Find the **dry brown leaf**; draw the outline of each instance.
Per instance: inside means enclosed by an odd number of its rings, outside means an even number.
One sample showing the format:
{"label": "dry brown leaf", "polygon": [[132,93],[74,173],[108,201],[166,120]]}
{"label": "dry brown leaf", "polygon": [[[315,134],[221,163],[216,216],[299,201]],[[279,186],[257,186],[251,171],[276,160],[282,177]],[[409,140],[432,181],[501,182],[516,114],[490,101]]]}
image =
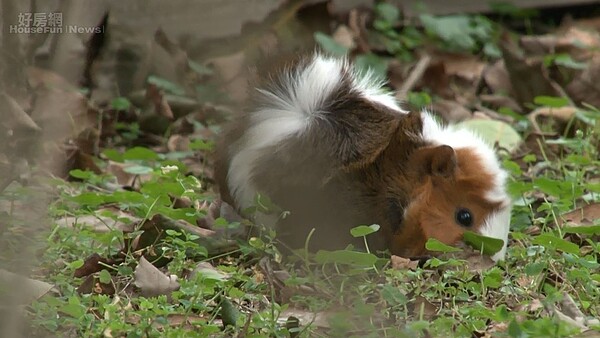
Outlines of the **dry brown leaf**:
{"label": "dry brown leaf", "polygon": [[600,334],[597,330],[593,329],[588,329],[590,330],[584,330],[578,334],[573,336],[573,338],[600,338]]}
{"label": "dry brown leaf", "polygon": [[533,299],[532,301],[527,304],[525,308],[527,312],[533,313],[539,310],[544,308],[544,306],[541,301],[540,299]]}
{"label": "dry brown leaf", "polygon": [[436,94],[444,98],[450,99],[454,99],[453,91],[450,87],[451,79],[447,76],[444,63],[439,60],[437,61],[432,61],[428,66],[422,76],[421,82],[422,86],[429,88]]}
{"label": "dry brown leaf", "polygon": [[50,140],[57,141],[61,141],[69,137],[74,137],[78,135],[86,129],[96,124],[98,112],[89,105],[86,97],[78,91],[61,90],[53,86],[40,86],[36,91],[36,99],[31,114],[31,118],[44,127],[44,134],[47,134]]}
{"label": "dry brown leaf", "polygon": [[433,110],[441,116],[445,120],[451,122],[459,122],[468,119],[472,117],[471,111],[455,101],[449,100],[440,99],[435,101],[433,105]]}
{"label": "dry brown leaf", "polygon": [[332,15],[337,16],[341,16],[346,14],[350,11],[359,7],[363,8],[372,9],[375,4],[375,0],[333,0],[329,2],[328,10]]}
{"label": "dry brown leaf", "polygon": [[467,267],[469,271],[478,272],[482,272],[487,270],[492,267],[496,264],[489,256],[483,255],[482,256],[479,252],[467,257]]}
{"label": "dry brown leaf", "polygon": [[73,157],[73,162],[71,166],[67,166],[66,171],[69,171],[75,169],[87,170],[99,175],[103,173],[101,169],[97,166],[94,157],[84,152],[77,148]]}
{"label": "dry brown leaf", "polygon": [[141,219],[122,211],[111,208],[102,208],[95,211],[93,215],[73,216],[67,216],[56,220],[55,223],[60,226],[69,227],[73,227],[77,225],[86,225],[90,227],[95,231],[100,233],[107,232],[114,230],[118,230],[126,232],[130,232],[134,230],[135,225],[139,223]]}
{"label": "dry brown leaf", "polygon": [[332,36],[335,41],[342,46],[346,47],[349,50],[353,50],[356,45],[355,41],[355,37],[352,31],[345,25],[341,25],[337,27]]}
{"label": "dry brown leaf", "polygon": [[572,318],[561,311],[554,305],[551,305],[551,313],[553,313],[555,317],[559,319],[559,320],[569,324],[570,326],[574,326],[580,328],[578,329],[585,330],[589,328],[584,324],[584,322],[585,318]]}
{"label": "dry brown leaf", "polygon": [[229,204],[227,202],[221,201],[221,203],[219,207],[219,215],[229,222],[231,223],[234,222],[242,222],[243,220],[242,216]]}
{"label": "dry brown leaf", "polygon": [[487,328],[485,333],[483,337],[488,338],[497,337],[498,335],[493,333],[503,333],[507,331],[508,329],[508,324],[504,322],[492,322]]}
{"label": "dry brown leaf", "polygon": [[580,72],[578,76],[566,86],[566,90],[573,99],[575,101],[581,103],[586,103],[596,107],[600,107],[600,85],[597,80],[600,76],[600,57],[597,53],[592,59],[588,61],[588,66],[584,71]]}
{"label": "dry brown leaf", "polygon": [[483,94],[479,96],[479,97],[482,102],[487,104],[491,106],[496,109],[504,107],[508,108],[515,112],[520,113],[522,112],[522,109],[514,99],[508,96],[494,94],[490,95]]}
{"label": "dry brown leaf", "polygon": [[487,67],[483,73],[484,81],[494,94],[511,95],[513,91],[511,82],[509,74],[506,68],[504,60],[498,60],[492,65]]}
{"label": "dry brown leaf", "polygon": [[401,270],[414,270],[418,267],[419,261],[415,260],[410,260],[410,259],[394,255],[392,255],[391,258],[391,263],[392,269]]}
{"label": "dry brown leaf", "polygon": [[102,270],[106,268],[106,265],[113,266],[123,261],[123,258],[109,258],[101,257],[99,254],[95,253],[85,259],[84,264],[80,267],[74,271],[74,277],[78,278],[87,276]]}
{"label": "dry brown leaf", "polygon": [[28,304],[33,301],[43,296],[52,290],[54,286],[48,283],[41,281],[32,279],[1,269],[0,270],[0,284],[4,289],[3,291],[13,289],[9,292],[17,293],[19,294],[16,300],[22,305]]}
{"label": "dry brown leaf", "polygon": [[501,40],[500,46],[503,52],[503,56],[505,64],[515,96],[521,106],[528,104],[533,102],[535,97],[543,95],[562,97],[562,89],[551,79],[547,68],[544,67],[542,57],[532,57],[526,58],[518,46],[514,45],[508,37]]}
{"label": "dry brown leaf", "polygon": [[[566,106],[568,107],[561,107],[557,108],[549,107],[541,107],[536,109],[528,115],[528,118],[532,124],[535,131],[542,132],[538,122],[538,118],[542,117],[546,118],[550,118],[557,122],[561,124],[566,124],[575,114],[578,108]],[[560,132],[560,130],[556,132]]]}
{"label": "dry brown leaf", "polygon": [[443,259],[447,259],[451,258],[465,260],[468,271],[478,272],[479,273],[488,269],[492,267],[496,264],[489,256],[481,254],[480,252],[462,242],[461,242],[456,246],[462,249],[462,251],[445,253],[438,256]]}
{"label": "dry brown leaf", "polygon": [[159,27],[154,34],[154,41],[164,49],[172,58],[172,63],[173,61],[176,77],[176,82],[181,83],[184,87],[187,95],[191,95],[194,93],[193,86],[199,79],[198,73],[194,72],[191,68],[187,53],[175,43],[171,41],[165,32]]}
{"label": "dry brown leaf", "polygon": [[530,287],[535,285],[536,277],[531,276],[524,274],[523,274],[519,276],[516,281],[519,286],[526,289]]}
{"label": "dry brown leaf", "polygon": [[220,75],[226,85],[226,89],[229,97],[238,102],[242,102],[248,98],[248,76],[245,65],[246,59],[244,52],[239,52],[234,54],[212,59],[211,61],[216,73]]}
{"label": "dry brown leaf", "polygon": [[[172,327],[177,327],[175,326],[183,327],[188,330],[194,330],[199,323],[205,322],[211,319],[206,317],[200,316],[196,314],[191,313],[189,314],[168,314],[167,319],[168,324]],[[163,325],[157,322],[153,322],[153,326],[159,328],[159,329],[164,327]],[[218,321],[215,321],[214,324],[218,325]]]}
{"label": "dry brown leaf", "polygon": [[299,321],[300,326],[305,326],[310,324],[314,327],[323,328],[329,328],[329,318],[330,314],[327,312],[312,312],[295,308],[289,307],[279,314],[278,322],[282,323],[286,323],[290,317],[297,318]]}
{"label": "dry brown leaf", "polygon": [[106,173],[111,174],[115,177],[120,185],[130,187],[137,188],[140,183],[145,182],[151,179],[153,175],[149,174],[138,175],[129,173],[124,170],[127,166],[131,166],[134,164],[129,164],[111,161],[108,161],[108,164],[106,168]]}
{"label": "dry brown leaf", "polygon": [[37,132],[42,130],[12,97],[3,92],[0,92],[0,111],[2,111],[2,119],[0,123],[8,129],[23,129],[29,131],[36,131]]}
{"label": "dry brown leaf", "polygon": [[81,294],[89,294],[93,293],[95,294],[114,295],[115,293],[114,281],[107,283],[101,283],[98,278],[94,275],[90,273],[84,280],[81,285],[77,288],[77,292]]}
{"label": "dry brown leaf", "polygon": [[456,76],[473,83],[477,81],[481,77],[486,65],[485,62],[481,61],[479,57],[467,54],[448,54],[438,55],[444,64],[447,76]]}
{"label": "dry brown leaf", "polygon": [[574,26],[569,28],[558,34],[551,34],[535,36],[527,35],[520,37],[520,43],[526,54],[540,55],[544,55],[552,53],[567,53],[577,60],[587,59],[593,55],[595,49],[600,48],[600,35],[596,32],[579,28]]}
{"label": "dry brown leaf", "polygon": [[174,116],[170,106],[162,92],[158,88],[155,84],[148,84],[146,92],[146,99],[151,102],[154,108],[154,113],[161,116],[165,117],[170,120],[174,120]]}
{"label": "dry brown leaf", "polygon": [[168,217],[161,214],[155,214],[145,226],[151,225],[159,229],[170,229],[178,231],[184,231],[198,236],[201,238],[207,238],[215,236],[215,231],[210,230],[199,227],[184,220],[178,219],[173,219]]}
{"label": "dry brown leaf", "polygon": [[230,279],[231,275],[223,272],[215,268],[211,263],[207,262],[199,262],[194,270],[190,274],[189,279],[193,279],[199,274],[205,277],[210,279],[225,280]]}
{"label": "dry brown leaf", "polygon": [[189,138],[186,136],[178,134],[176,134],[171,136],[167,142],[167,149],[171,152],[179,152],[188,151],[190,142]]}
{"label": "dry brown leaf", "polygon": [[425,298],[421,296],[416,296],[414,301],[411,303],[412,307],[412,314],[417,317],[422,318],[426,320],[431,319],[436,315],[438,311],[438,307],[430,302]]}
{"label": "dry brown leaf", "polygon": [[170,295],[173,291],[178,290],[180,286],[177,280],[177,276],[173,275],[167,276],[157,268],[149,262],[142,255],[134,272],[135,280],[135,284],[140,290],[142,296],[151,297],[161,295]]}
{"label": "dry brown leaf", "polygon": [[569,20],[567,19],[560,25],[568,28],[574,26],[586,30],[600,31],[600,17],[596,16],[596,17],[587,18],[583,18],[576,20]]}
{"label": "dry brown leaf", "polygon": [[28,67],[26,70],[28,82],[30,86],[34,89],[39,89],[39,87],[51,87],[57,89],[69,91],[76,91],[77,87],[58,74],[50,70],[45,69],[36,67]]}
{"label": "dry brown leaf", "polygon": [[[355,38],[357,46],[357,51],[360,53],[366,53],[371,52],[374,47],[375,46],[371,46],[369,39],[368,40],[369,31],[367,27],[372,19],[370,11],[365,9],[361,9],[356,6],[352,8],[348,14],[348,25],[352,32]],[[353,1],[344,1],[348,3]]]}
{"label": "dry brown leaf", "polygon": [[561,215],[560,218],[563,226],[591,226],[596,221],[600,219],[600,203],[592,203],[577,209]]}
{"label": "dry brown leaf", "polygon": [[[396,98],[401,101],[406,100],[408,93],[413,90],[417,83],[421,81],[422,77],[426,74],[427,69],[428,69],[431,62],[431,56],[427,55],[423,55],[415,65],[406,79],[401,82],[397,87],[398,89],[396,94]],[[394,68],[390,70],[393,73],[397,73],[398,68],[397,64],[394,64]]]}
{"label": "dry brown leaf", "polygon": [[574,320],[584,326],[586,325],[586,317],[580,309],[573,299],[567,292],[563,292],[563,296],[560,302],[561,309],[563,314]]}

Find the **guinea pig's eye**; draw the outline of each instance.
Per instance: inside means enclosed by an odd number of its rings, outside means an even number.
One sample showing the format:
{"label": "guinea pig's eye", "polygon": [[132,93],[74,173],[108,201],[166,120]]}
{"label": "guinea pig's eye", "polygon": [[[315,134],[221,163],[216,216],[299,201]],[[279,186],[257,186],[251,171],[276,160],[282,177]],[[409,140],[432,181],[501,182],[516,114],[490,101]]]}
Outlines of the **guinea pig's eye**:
{"label": "guinea pig's eye", "polygon": [[473,216],[469,210],[464,208],[460,208],[456,210],[455,217],[455,221],[459,224],[466,227],[470,227],[473,223]]}

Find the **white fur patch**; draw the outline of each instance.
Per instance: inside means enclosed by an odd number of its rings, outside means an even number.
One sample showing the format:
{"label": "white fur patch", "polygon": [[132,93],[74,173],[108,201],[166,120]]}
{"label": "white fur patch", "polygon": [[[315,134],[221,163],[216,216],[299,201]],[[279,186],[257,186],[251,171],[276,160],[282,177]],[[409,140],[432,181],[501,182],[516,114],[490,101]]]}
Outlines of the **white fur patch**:
{"label": "white fur patch", "polygon": [[505,256],[507,248],[508,236],[510,228],[511,212],[511,205],[509,205],[504,207],[495,213],[490,215],[485,221],[483,226],[480,231],[481,235],[489,237],[496,238],[503,240],[504,244],[503,248],[490,258],[495,261],[503,260]]}
{"label": "white fur patch", "polygon": [[372,102],[376,102],[401,113],[405,114],[409,112],[402,110],[395,97],[384,89],[384,82],[381,81],[375,78],[374,74],[370,71],[363,74],[357,71],[353,71],[353,83],[354,89],[361,93],[362,97]]}
{"label": "white fur patch", "polygon": [[427,112],[422,112],[423,126],[423,131],[422,135],[424,139],[438,145],[448,145],[455,149],[467,148],[473,151],[480,159],[483,164],[485,170],[493,176],[494,182],[492,190],[488,191],[484,197],[487,200],[493,203],[499,202],[503,203],[509,198],[505,191],[505,183],[507,176],[506,172],[501,167],[493,147],[472,131],[467,129],[458,127],[454,125],[444,126],[437,122],[433,116]]}

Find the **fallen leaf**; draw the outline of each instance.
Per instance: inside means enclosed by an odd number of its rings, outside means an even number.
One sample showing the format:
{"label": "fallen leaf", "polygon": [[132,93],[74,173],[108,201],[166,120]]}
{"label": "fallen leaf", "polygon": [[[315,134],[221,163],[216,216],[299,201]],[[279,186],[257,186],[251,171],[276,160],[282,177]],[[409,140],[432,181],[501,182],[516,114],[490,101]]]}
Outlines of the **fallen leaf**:
{"label": "fallen leaf", "polygon": [[586,59],[592,56],[595,49],[600,48],[600,37],[598,32],[582,29],[578,27],[570,27],[557,34],[550,34],[533,36],[529,35],[522,36],[519,41],[526,54],[535,55],[544,55],[553,53],[557,54],[566,53],[578,60]]}
{"label": "fallen leaf", "polygon": [[352,31],[348,27],[344,25],[339,25],[336,29],[332,36],[334,40],[340,45],[344,47],[349,50],[353,50],[355,48],[356,44],[354,40],[355,38]]}
{"label": "fallen leaf", "polygon": [[89,104],[87,99],[83,94],[76,90],[62,90],[52,86],[40,86],[36,91],[36,99],[32,110],[30,114],[31,118],[39,125],[43,126],[44,134],[49,140],[59,142],[69,137],[74,137],[78,135],[86,129],[96,124],[98,120],[98,112]]}
{"label": "fallen leaf", "polygon": [[329,321],[330,314],[327,312],[312,312],[305,310],[289,307],[280,313],[278,319],[278,323],[284,324],[292,317],[298,319],[300,326],[312,325],[312,326],[320,328],[330,328]]}
{"label": "fallen leaf", "polygon": [[150,297],[161,295],[170,295],[172,291],[178,290],[180,286],[177,280],[177,276],[173,275],[167,276],[157,268],[149,262],[142,255],[134,272],[135,284],[140,290],[141,296]]}
{"label": "fallen leaf", "polygon": [[[211,319],[206,317],[191,313],[183,314],[172,313],[167,315],[167,321],[170,327],[182,327],[191,332],[196,329],[199,324],[205,323]],[[161,329],[165,326],[164,325],[155,321],[153,324],[154,327]],[[217,324],[215,321],[213,324]]]}
{"label": "fallen leaf", "polygon": [[123,163],[111,161],[108,161],[108,164],[105,170],[107,174],[112,174],[116,178],[118,183],[122,186],[138,188],[139,184],[148,181],[152,178],[152,174],[135,174],[127,171],[127,167],[128,168],[135,166],[135,164],[129,163]]}
{"label": "fallen leaf", "polygon": [[594,221],[600,220],[600,203],[593,203],[584,206],[575,210],[568,212],[564,214],[560,215],[561,225],[578,226],[590,226],[594,224]]}
{"label": "fallen leaf", "polygon": [[188,137],[183,135],[176,134],[171,136],[167,142],[167,149],[171,152],[179,152],[190,151],[189,147],[190,141]]}
{"label": "fallen leaf", "polygon": [[[550,78],[547,68],[543,65],[543,61],[542,57],[525,57],[522,50],[511,42],[510,38],[506,37],[501,40],[500,47],[503,52],[503,57],[513,90],[516,99],[521,106],[532,103],[537,96],[544,96],[562,97],[562,90],[558,84]],[[522,80],[527,78],[527,81]]]}
{"label": "fallen leaf", "polygon": [[499,60],[489,66],[484,70],[483,75],[484,81],[494,94],[511,95],[513,92],[510,76],[506,68],[504,60]]}
{"label": "fallen leaf", "polygon": [[456,76],[473,83],[477,82],[481,77],[486,65],[480,58],[474,55],[466,54],[453,54],[445,53],[438,56],[444,64],[445,71],[448,76]]}
{"label": "fallen leaf", "polygon": [[54,288],[54,286],[48,283],[41,281],[32,279],[10,272],[6,270],[0,269],[0,284],[3,288],[3,292],[7,290],[18,293],[15,300],[21,305],[29,304],[33,301],[42,297]]}
{"label": "fallen leaf", "polygon": [[130,232],[134,230],[135,225],[139,223],[142,219],[126,213],[120,210],[116,210],[111,208],[102,208],[95,211],[93,215],[73,216],[67,216],[56,220],[55,223],[60,226],[69,227],[73,227],[77,225],[85,225],[90,227],[95,231],[100,233],[107,232],[114,230],[118,230],[126,232]]}
{"label": "fallen leaf", "polygon": [[371,9],[375,6],[375,0],[332,0],[328,6],[328,10],[332,15],[337,16],[345,15],[350,11],[358,7],[366,8]]}
{"label": "fallen leaf", "polygon": [[556,305],[549,305],[550,309],[550,310],[557,319],[570,325],[578,328],[581,330],[587,330],[588,328],[584,323],[584,318],[572,318],[569,316],[565,314],[556,307]]}
{"label": "fallen leaf", "polygon": [[393,269],[400,270],[414,270],[418,267],[419,263],[419,261],[417,260],[413,260],[406,258],[394,255],[392,255],[391,258],[391,265]]}
{"label": "fallen leaf", "polygon": [[196,267],[191,273],[189,278],[192,279],[196,278],[197,275],[200,275],[202,280],[207,279],[212,280],[223,281],[228,279],[231,277],[230,274],[224,273],[217,269],[211,264],[208,262],[199,262]]}
{"label": "fallen leaf", "polygon": [[42,130],[31,118],[15,100],[10,96],[3,92],[0,92],[0,109],[3,113],[3,117],[0,123],[8,129],[17,129],[21,128],[30,132],[38,132]]}
{"label": "fallen leaf", "polygon": [[161,116],[165,117],[170,120],[174,120],[174,116],[170,106],[162,92],[160,91],[156,85],[152,84],[148,84],[146,92],[146,99],[152,103],[154,108],[154,113]]}
{"label": "fallen leaf", "polygon": [[412,309],[411,314],[418,318],[422,318],[426,320],[432,319],[436,315],[438,311],[438,307],[430,302],[422,296],[418,295],[410,304]]}
{"label": "fallen leaf", "polygon": [[458,126],[467,128],[475,132],[491,145],[499,144],[498,146],[511,152],[515,151],[522,142],[521,136],[508,124],[502,121],[490,120],[473,119],[459,123]]}
{"label": "fallen leaf", "polygon": [[541,301],[540,299],[532,299],[525,307],[526,311],[533,313],[539,310],[544,308],[544,306]]}
{"label": "fallen leaf", "polygon": [[586,103],[596,107],[600,107],[600,89],[600,85],[597,80],[600,76],[600,56],[596,55],[588,62],[587,69],[579,73],[577,77],[570,82],[565,88],[567,92],[574,101],[580,103]]}
{"label": "fallen leaf", "polygon": [[483,337],[489,338],[499,336],[492,333],[502,333],[506,332],[508,328],[508,324],[504,322],[491,322],[486,329],[485,334],[487,334]]}
{"label": "fallen leaf", "polygon": [[587,324],[586,316],[584,314],[579,308],[573,299],[567,292],[563,292],[563,296],[560,302],[561,312],[565,315],[572,319],[580,325],[585,327]]}
{"label": "fallen leaf", "polygon": [[517,284],[521,287],[527,289],[535,285],[536,277],[527,275],[525,274],[521,274],[516,280]]}
{"label": "fallen leaf", "polygon": [[237,53],[213,59],[210,62],[214,68],[216,73],[220,75],[226,85],[226,90],[230,98],[237,102],[242,102],[248,98],[248,72],[245,66],[246,58],[244,52],[239,52]]}
{"label": "fallen leaf", "polygon": [[86,277],[82,283],[77,289],[78,294],[90,294],[94,293],[95,294],[114,295],[116,290],[113,284],[113,282],[109,283],[102,283],[95,275],[91,274]]}
{"label": "fallen leaf", "polygon": [[522,109],[516,101],[512,97],[501,95],[495,95],[497,94],[489,95],[483,94],[479,96],[479,97],[482,102],[487,104],[493,108],[497,109],[505,107],[510,109],[515,112],[520,113],[522,112]]}
{"label": "fallen leaf", "polygon": [[423,87],[430,88],[432,92],[444,98],[449,99],[454,99],[453,91],[450,87],[451,83],[450,78],[446,75],[445,64],[439,60],[434,62],[432,61],[429,63],[427,68],[422,75],[421,84]]}
{"label": "fallen leaf", "polygon": [[444,120],[451,122],[456,122],[465,120],[471,118],[472,114],[470,110],[466,108],[462,105],[456,102],[451,100],[439,99],[434,102],[432,109],[441,116],[442,116]]}
{"label": "fallen leaf", "polygon": [[462,249],[461,251],[451,252],[447,252],[440,255],[439,256],[440,259],[458,259],[466,261],[466,266],[468,271],[480,273],[496,265],[496,263],[492,260],[490,256],[484,254],[463,242],[459,242],[456,246]]}
{"label": "fallen leaf", "polygon": [[77,268],[74,272],[74,277],[78,278],[87,276],[99,271],[106,269],[106,265],[113,266],[123,261],[123,259],[105,258],[96,253],[94,253],[85,259],[84,263],[81,267]]}
{"label": "fallen leaf", "polygon": [[[577,112],[577,108],[568,106],[564,107],[541,107],[536,109],[528,115],[528,118],[536,132],[541,132],[541,128],[539,125],[539,117],[551,119],[556,122],[560,125],[566,125],[572,118]],[[562,127],[561,130],[556,130],[556,132],[562,134]]]}
{"label": "fallen leaf", "polygon": [[219,213],[220,217],[226,218],[225,219],[229,222],[241,222],[243,221],[243,217],[235,210],[236,209],[226,202],[222,201],[220,205]]}

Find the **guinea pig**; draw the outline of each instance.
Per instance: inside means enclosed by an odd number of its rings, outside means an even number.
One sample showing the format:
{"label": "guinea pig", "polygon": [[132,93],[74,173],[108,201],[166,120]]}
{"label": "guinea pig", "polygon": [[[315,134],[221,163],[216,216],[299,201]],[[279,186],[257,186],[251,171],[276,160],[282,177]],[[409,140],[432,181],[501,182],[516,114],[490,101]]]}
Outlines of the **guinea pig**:
{"label": "guinea pig", "polygon": [[224,133],[217,149],[215,177],[222,199],[241,211],[253,206],[257,193],[266,196],[276,205],[289,213],[266,226],[276,226],[278,239],[291,248],[304,247],[307,240],[309,249],[340,249],[348,245],[363,246],[364,239],[351,237],[350,229],[359,225],[380,224],[379,233],[367,237],[370,250],[389,250],[392,254],[409,257],[426,255],[425,243],[431,237],[449,245],[460,242],[465,230],[504,240],[504,247],[491,258],[500,261],[505,255],[510,222],[511,201],[505,190],[506,173],[501,167],[492,147],[471,131],[453,126],[443,126],[429,112],[407,112],[371,73],[358,71],[345,59],[316,54],[296,60],[277,70],[265,73],[254,92],[252,108],[234,121]]}

